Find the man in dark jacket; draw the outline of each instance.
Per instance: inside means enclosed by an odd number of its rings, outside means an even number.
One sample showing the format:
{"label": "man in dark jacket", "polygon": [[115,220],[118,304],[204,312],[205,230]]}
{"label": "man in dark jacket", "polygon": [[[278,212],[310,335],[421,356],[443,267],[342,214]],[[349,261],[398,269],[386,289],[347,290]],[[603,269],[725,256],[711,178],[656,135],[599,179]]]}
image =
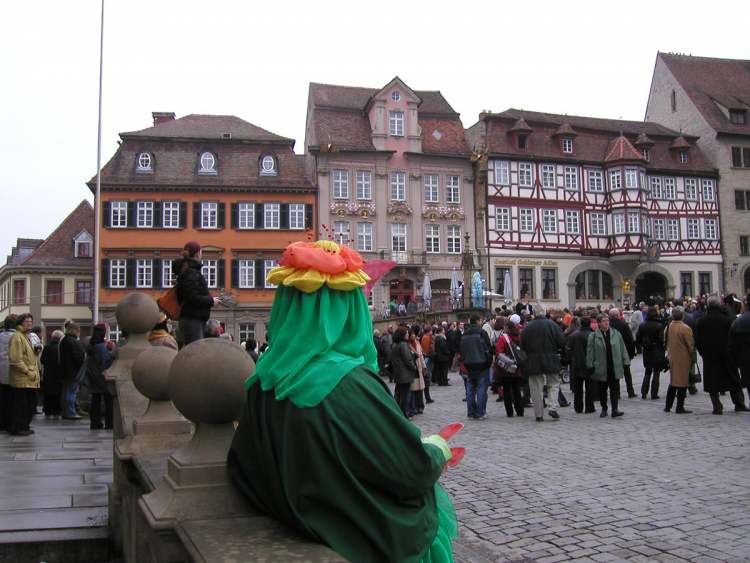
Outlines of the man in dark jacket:
{"label": "man in dark jacket", "polygon": [[748,389],[748,397],[750,400],[750,293],[748,293],[745,303],[745,308],[744,313],[733,322],[730,328],[729,335],[729,354],[740,371],[741,375],[741,386]]}
{"label": "man in dark jacket", "polygon": [[523,375],[528,376],[535,417],[538,422],[543,421],[544,406],[543,389],[546,382],[548,392],[549,414],[554,420],[559,418],[557,411],[558,405],[557,401],[560,383],[560,350],[565,346],[565,339],[563,333],[554,322],[546,318],[544,310],[540,307],[535,307],[535,318],[523,330],[521,336],[521,348],[528,355],[523,368]]}
{"label": "man in dark jacket", "polygon": [[60,362],[62,377],[62,391],[61,395],[62,407],[62,414],[64,419],[73,420],[81,419],[76,410],[76,399],[80,382],[76,379],[84,362],[85,356],[84,348],[79,340],[80,330],[79,326],[74,321],[67,321],[64,326],[65,335],[59,343]]}
{"label": "man in dark jacket", "polygon": [[491,342],[487,334],[480,326],[480,317],[474,313],[470,318],[470,324],[466,326],[460,342],[460,352],[462,361],[468,373],[467,380],[467,414],[470,419],[482,420],[486,418],[487,391],[489,384],[489,369],[492,365],[493,357]]}
{"label": "man in dark jacket", "polygon": [[646,314],[646,320],[640,325],[637,335],[637,343],[643,352],[643,363],[645,371],[641,389],[641,398],[646,399],[651,388],[651,400],[658,400],[659,380],[660,372],[668,368],[664,343],[664,325],[660,322],[658,314],[654,307],[650,307]]}
{"label": "man in dark jacket", "polygon": [[[581,327],[567,337],[566,346],[567,355],[570,361],[570,383],[574,396],[574,409],[576,413],[595,413],[594,399],[598,391],[598,386],[590,379],[590,371],[586,365],[587,344],[589,335],[593,332],[590,327],[591,318],[584,316],[581,320]],[[584,409],[584,388],[585,390],[585,412]]]}
{"label": "man in dark jacket", "polygon": [[[618,331],[622,337],[628,354],[631,360],[636,356],[636,346],[629,326],[625,321],[620,318],[620,311],[616,308],[609,309],[610,324],[610,328]],[[624,377],[626,384],[628,398],[634,398],[637,396],[634,390],[632,376],[629,365],[624,367]]]}
{"label": "man in dark jacket", "polygon": [[739,375],[734,360],[729,351],[730,330],[734,320],[722,307],[718,297],[712,297],[708,299],[707,314],[697,322],[694,332],[694,336],[696,348],[703,358],[703,381],[704,389],[710,396],[713,408],[713,414],[721,415],[723,411],[723,406],[719,397],[720,392],[729,391],[736,412],[747,411],[744,401]]}
{"label": "man in dark jacket", "polygon": [[183,345],[187,345],[204,337],[205,324],[210,316],[211,308],[218,303],[218,299],[211,296],[209,292],[207,283],[202,273],[202,251],[200,245],[194,241],[186,243],[182,252],[183,258],[175,263],[175,268],[178,273],[175,286],[177,298],[181,306],[179,328]]}

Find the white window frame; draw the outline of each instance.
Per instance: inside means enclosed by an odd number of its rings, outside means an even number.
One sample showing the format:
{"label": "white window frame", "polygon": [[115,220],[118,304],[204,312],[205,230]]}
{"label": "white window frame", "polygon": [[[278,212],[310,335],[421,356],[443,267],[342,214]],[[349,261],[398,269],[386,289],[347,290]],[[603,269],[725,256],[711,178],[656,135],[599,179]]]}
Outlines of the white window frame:
{"label": "white window frame", "polygon": [[495,185],[510,185],[510,162],[502,160],[495,160]]}
{"label": "white window frame", "polygon": [[625,167],[625,187],[628,189],[635,189],[638,187],[637,183],[638,173],[637,169],[629,167]]}
{"label": "white window frame", "polygon": [[255,223],[256,204],[248,202],[239,202],[237,210],[237,225],[240,230],[252,229],[256,228]]}
{"label": "white window frame", "polygon": [[[277,176],[276,160],[273,156],[269,155],[264,155],[261,159],[260,168],[259,172],[261,176]],[[270,166],[266,165],[270,164]]]}
{"label": "white window frame", "polygon": [[280,229],[280,203],[264,203],[263,213],[264,211],[264,221],[263,228],[266,229],[276,230]]}
{"label": "white window frame", "polygon": [[657,176],[650,176],[649,181],[650,193],[651,199],[661,200],[663,196],[662,191],[662,181],[661,177]]}
{"label": "white window frame", "polygon": [[278,261],[273,259],[264,259],[264,287],[267,289],[273,289],[277,287],[277,285],[273,284],[268,281],[268,275],[270,271],[278,266]]}
{"label": "white window frame", "polygon": [[161,259],[161,267],[162,287],[166,288],[170,288],[174,286],[173,271],[173,267],[174,261],[171,259]]}
{"label": "white window frame", "polygon": [[702,179],[702,195],[704,201],[715,201],[715,193],[716,195],[715,187],[715,183],[713,179]]}
{"label": "white window frame", "polygon": [[440,227],[436,224],[425,224],[425,249],[427,253],[435,254],[440,252]]}
{"label": "white window frame", "polygon": [[256,284],[255,275],[255,260],[245,259],[240,259],[238,262],[238,278],[237,280],[239,288],[244,289],[254,289]]}
{"label": "white window frame", "polygon": [[613,228],[613,234],[618,235],[622,235],[626,233],[626,221],[624,212],[618,212],[612,214]]}
{"label": "white window frame", "polygon": [[642,150],[642,154],[644,159],[646,162],[650,162],[650,149],[646,147],[645,146]]}
{"label": "white window frame", "polygon": [[593,236],[607,236],[607,227],[606,214],[599,212],[594,212],[589,214],[589,220],[590,234]]}
{"label": "white window frame", "polygon": [[578,168],[574,166],[564,166],[564,186],[566,190],[577,191],[578,189]]}
{"label": "white window frame", "polygon": [[526,162],[518,162],[518,185],[521,187],[532,187],[534,182],[533,173],[533,164]]}
{"label": "white window frame", "polygon": [[348,245],[350,241],[350,223],[347,221],[334,221],[334,231],[333,236],[336,243],[342,246]]}
{"label": "white window frame", "polygon": [[708,240],[718,240],[718,221],[715,219],[704,219],[704,228],[705,238]]}
{"label": "white window frame", "polygon": [[497,231],[505,232],[509,232],[511,229],[511,212],[510,208],[506,207],[497,207],[495,210],[495,227]]}
{"label": "white window frame", "polygon": [[372,175],[371,171],[359,170],[356,173],[356,200],[372,200]]}
{"label": "white window frame", "polygon": [[199,174],[212,175],[217,175],[216,164],[216,157],[213,153],[209,151],[205,151],[200,155],[199,162]]}
{"label": "white window frame", "polygon": [[573,153],[573,139],[569,137],[563,137],[562,140],[562,152],[565,153],[569,154]]}
{"label": "white window frame", "polygon": [[357,250],[361,252],[373,252],[373,223],[367,222],[357,223]]}
{"label": "white window frame", "polygon": [[346,170],[336,169],[331,171],[332,183],[332,193],[333,199],[349,199],[348,182],[348,171]]}
{"label": "white window frame", "polygon": [[622,174],[620,168],[618,168],[609,170],[609,181],[610,191],[622,189]]}
{"label": "white window frame", "polygon": [[667,219],[666,223],[667,235],[668,240],[673,241],[680,241],[680,227],[678,219]]}
{"label": "white window frame", "polygon": [[447,252],[450,254],[459,254],[462,252],[461,245],[461,225],[447,225]]}
{"label": "white window frame", "polygon": [[390,199],[393,201],[406,201],[406,173],[402,171],[392,171],[390,174]]}
{"label": "white window frame", "polygon": [[[74,257],[84,257],[89,258],[93,257],[93,239],[87,231],[82,231],[78,237],[74,239]],[[85,255],[82,254],[80,248],[85,245],[88,245],[88,253]]]}
{"label": "white window frame", "polygon": [[696,218],[687,218],[687,240],[695,240],[700,239],[700,219]]}
{"label": "white window frame", "polygon": [[636,212],[627,212],[627,232],[630,234],[641,234],[641,228],[640,213]]}
{"label": "white window frame", "polygon": [[565,210],[565,218],[566,232],[567,234],[578,235],[580,234],[580,212],[576,210]]}
{"label": "white window frame", "polygon": [[288,210],[289,230],[304,230],[305,226],[305,204],[301,203],[290,203],[288,206]]}
{"label": "white window frame", "polygon": [[604,179],[602,170],[596,170],[590,169],[587,171],[588,177],[588,191],[592,192],[601,193],[604,191]]}
{"label": "white window frame", "polygon": [[688,162],[688,153],[687,149],[680,149],[679,152],[679,162],[682,164],[687,164]]}
{"label": "white window frame", "polygon": [[398,90],[394,90],[391,94],[391,99],[395,102],[396,102],[400,101],[401,97],[400,93]]}
{"label": "white window frame", "polygon": [[542,209],[542,220],[543,232],[547,234],[556,234],[558,231],[558,213],[557,209]]}
{"label": "white window frame", "polygon": [[162,204],[162,227],[166,229],[173,229],[180,228],[180,201],[164,201]]}
{"label": "white window frame", "polygon": [[402,223],[391,223],[391,248],[392,252],[406,252],[407,244],[408,241],[406,224]]}
{"label": "white window frame", "polygon": [[136,206],[137,228],[153,228],[154,202],[152,201],[137,201]]}
{"label": "white window frame", "polygon": [[218,286],[218,260],[214,259],[204,259],[202,262],[201,272],[205,279],[207,284],[207,288],[216,289]]}
{"label": "white window frame", "polygon": [[685,199],[691,201],[696,201],[698,198],[698,184],[697,179],[693,178],[684,178]]}
{"label": "white window frame", "polygon": [[663,182],[663,189],[662,187],[663,195],[663,199],[668,201],[672,201],[676,199],[676,183],[674,177],[664,177]]}
{"label": "white window frame", "polygon": [[460,175],[446,175],[446,203],[451,204],[460,204]]}
{"label": "white window frame", "polygon": [[136,259],[136,288],[153,288],[153,259]]}
{"label": "white window frame", "polygon": [[251,337],[255,338],[256,334],[256,323],[239,323],[238,328],[238,337],[240,342],[245,342]]}
{"label": "white window frame", "polygon": [[109,288],[127,288],[127,259],[110,259],[109,282]]}
{"label": "white window frame", "polygon": [[393,110],[389,112],[389,132],[390,136],[403,137],[405,129],[405,119],[404,112],[399,110]]}
{"label": "white window frame", "polygon": [[424,174],[424,197],[426,203],[439,203],[439,174]]}
{"label": "white window frame", "polygon": [[218,229],[218,202],[201,202],[201,229]]}
{"label": "white window frame", "polygon": [[532,208],[520,208],[519,211],[519,228],[520,232],[524,233],[530,233],[534,232],[535,224],[535,210]]}
{"label": "white window frame", "polygon": [[541,164],[542,186],[544,188],[556,188],[556,166],[553,164]]}
{"label": "white window frame", "polygon": [[661,218],[656,218],[652,220],[653,234],[653,238],[656,240],[666,240],[666,223],[665,219]]}
{"label": "white window frame", "polygon": [[111,201],[110,206],[110,228],[127,228],[128,224],[128,201]]}
{"label": "white window frame", "polygon": [[137,165],[136,172],[153,172],[153,158],[151,154],[147,152],[142,152],[138,156],[137,161]]}

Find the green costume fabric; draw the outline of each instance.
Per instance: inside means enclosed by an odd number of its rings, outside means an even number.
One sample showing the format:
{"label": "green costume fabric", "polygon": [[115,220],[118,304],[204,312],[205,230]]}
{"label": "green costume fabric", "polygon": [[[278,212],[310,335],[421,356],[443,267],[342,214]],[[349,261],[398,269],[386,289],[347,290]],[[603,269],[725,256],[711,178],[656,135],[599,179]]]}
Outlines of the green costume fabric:
{"label": "green costume fabric", "polygon": [[[228,468],[233,480],[255,507],[315,540],[323,542],[345,558],[359,562],[443,563],[452,561],[451,539],[457,536],[457,526],[451,502],[437,482],[445,465],[444,453],[438,445],[422,444],[419,429],[406,420],[384,384],[373,371],[360,366],[338,377],[338,384],[313,408],[300,408],[292,397],[294,389],[282,401],[272,387],[264,388],[262,376],[251,380],[246,404],[229,453]],[[299,336],[306,330],[304,321],[300,318]],[[306,384],[315,385],[309,378]]]}
{"label": "green costume fabric", "polygon": [[263,391],[274,390],[276,399],[281,400],[288,398],[298,407],[314,407],[331,392],[346,374],[356,367],[363,365],[377,371],[377,352],[373,343],[370,313],[362,290],[338,291],[324,286],[314,293],[306,294],[294,288],[281,285],[277,288],[268,328],[269,348],[259,359],[254,373],[245,384],[248,390],[258,380]]}

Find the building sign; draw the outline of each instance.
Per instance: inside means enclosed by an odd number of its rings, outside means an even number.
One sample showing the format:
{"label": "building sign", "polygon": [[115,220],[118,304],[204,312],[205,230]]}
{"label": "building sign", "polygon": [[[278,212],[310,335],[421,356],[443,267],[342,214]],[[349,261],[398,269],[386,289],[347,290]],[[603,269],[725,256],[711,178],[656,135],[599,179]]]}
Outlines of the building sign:
{"label": "building sign", "polygon": [[493,264],[497,266],[508,265],[531,266],[557,266],[558,262],[554,260],[542,260],[520,259],[495,259]]}

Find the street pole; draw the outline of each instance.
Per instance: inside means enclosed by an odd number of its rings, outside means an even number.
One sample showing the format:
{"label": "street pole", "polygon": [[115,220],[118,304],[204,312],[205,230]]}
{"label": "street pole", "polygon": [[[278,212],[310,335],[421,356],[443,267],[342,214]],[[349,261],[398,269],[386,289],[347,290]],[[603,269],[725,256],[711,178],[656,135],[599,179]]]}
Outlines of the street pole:
{"label": "street pole", "polygon": [[104,19],[104,0],[101,1],[100,44],[99,85],[98,108],[97,160],[96,167],[97,173],[96,178],[95,209],[95,234],[94,257],[94,286],[93,325],[97,324],[99,320],[99,289],[101,285],[100,280],[100,240],[101,214],[101,148],[102,126],[102,87],[103,65],[103,41]]}

